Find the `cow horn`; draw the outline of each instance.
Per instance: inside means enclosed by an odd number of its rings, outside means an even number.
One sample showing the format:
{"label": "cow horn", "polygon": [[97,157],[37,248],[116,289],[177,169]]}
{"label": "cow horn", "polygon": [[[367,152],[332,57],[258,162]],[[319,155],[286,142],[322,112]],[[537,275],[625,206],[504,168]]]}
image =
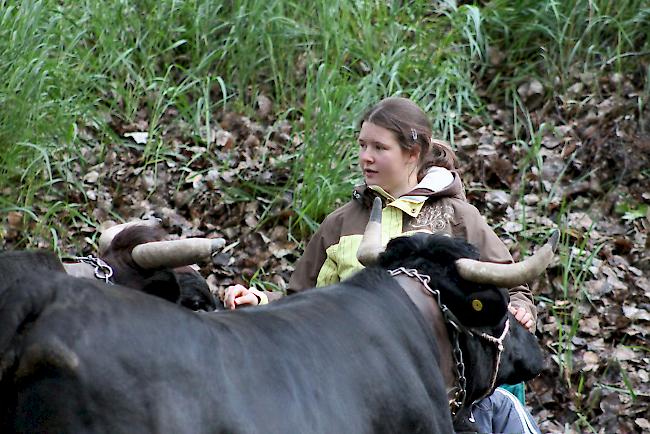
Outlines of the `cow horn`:
{"label": "cow horn", "polygon": [[456,267],[461,277],[468,281],[485,284],[490,284],[504,288],[511,288],[532,280],[548,267],[553,258],[559,239],[559,231],[554,231],[547,243],[532,256],[521,262],[510,264],[504,264],[485,262],[464,258],[456,260]]}
{"label": "cow horn", "polygon": [[357,251],[357,259],[362,265],[367,266],[374,264],[376,262],[379,255],[384,249],[382,246],[381,237],[382,202],[379,197],[375,197],[369,220],[360,244]]}
{"label": "cow horn", "polygon": [[101,258],[109,247],[112,241],[117,234],[128,227],[136,225],[145,225],[155,227],[160,225],[160,219],[149,219],[143,220],[141,219],[121,224],[117,224],[107,228],[101,231],[101,235],[98,240],[99,254]]}
{"label": "cow horn", "polygon": [[226,244],[223,238],[210,239],[204,238],[188,238],[188,239],[165,241],[158,241],[137,245],[132,251],[132,257],[135,263],[142,268],[149,269],[164,267],[168,267],[173,268],[191,264],[209,257],[213,253],[222,248]]}

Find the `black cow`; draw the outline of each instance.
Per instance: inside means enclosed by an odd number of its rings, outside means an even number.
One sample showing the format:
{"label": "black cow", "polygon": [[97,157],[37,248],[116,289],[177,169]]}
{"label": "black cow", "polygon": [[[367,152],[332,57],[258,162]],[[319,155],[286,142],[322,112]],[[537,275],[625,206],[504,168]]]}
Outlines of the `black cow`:
{"label": "black cow", "polygon": [[[210,290],[207,283],[200,273],[189,266],[168,266],[163,260],[153,264],[145,263],[146,266],[140,265],[133,256],[133,252],[136,247],[158,242],[169,243],[173,247],[178,241],[163,241],[168,234],[159,226],[144,222],[136,224],[131,223],[112,228],[110,235],[100,237],[100,257],[112,270],[111,282],[151,294],[181,305],[190,309],[211,311],[222,307]],[[64,264],[67,273],[77,277],[96,278],[94,266],[84,262],[65,263]],[[198,254],[190,254],[186,261],[181,258],[180,263],[192,263],[201,258],[201,254],[210,253],[209,249]],[[203,242],[208,244],[215,243],[215,249],[222,243],[218,240],[206,240],[198,239],[199,243]],[[27,263],[32,262],[27,254],[21,258]],[[172,263],[178,264],[178,260],[172,257]],[[153,248],[149,256],[157,254]],[[196,238],[180,242],[196,241]]]}
{"label": "black cow", "polygon": [[[422,300],[416,299],[382,268],[370,268],[335,286],[310,290],[258,308],[218,313],[195,313],[123,288],[54,273],[47,278],[1,268],[0,293],[0,432],[163,433],[344,433],[396,432],[453,433],[445,380],[450,355],[440,352],[436,330]],[[503,314],[493,326],[473,327],[474,337],[463,335],[461,341],[468,384],[465,406],[489,391],[497,357],[495,346],[475,335],[482,331],[498,337],[508,320]],[[519,382],[530,378],[541,370],[542,356],[536,340],[512,318],[495,384]],[[401,239],[391,243],[381,262],[384,267],[412,266],[422,258],[409,258],[409,252],[442,250],[446,254],[466,254],[461,242],[446,237],[414,236],[406,246]],[[404,249],[393,261],[394,247]],[[440,273],[456,279],[452,269]],[[484,286],[471,291],[490,291]]]}
{"label": "black cow", "polygon": [[[161,227],[142,225],[134,225],[126,227],[114,236],[108,247],[102,250],[102,259],[113,267],[114,273],[114,282],[121,285],[141,290],[179,304],[190,309],[211,311],[222,307],[210,290],[207,283],[200,273],[189,266],[172,267],[159,267],[151,269],[147,269],[138,265],[132,256],[133,249],[137,246],[164,240],[167,234]],[[155,281],[164,281],[163,285],[156,285]]]}

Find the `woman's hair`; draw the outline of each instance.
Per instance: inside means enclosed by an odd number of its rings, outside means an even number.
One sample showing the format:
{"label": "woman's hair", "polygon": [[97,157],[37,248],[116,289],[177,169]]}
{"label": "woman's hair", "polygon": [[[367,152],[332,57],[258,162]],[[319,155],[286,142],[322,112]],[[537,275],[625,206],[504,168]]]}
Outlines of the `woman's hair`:
{"label": "woman's hair", "polygon": [[430,167],[439,166],[452,170],[456,168],[458,163],[456,156],[449,144],[444,141],[432,138],[432,131],[428,118],[422,109],[412,101],[406,98],[396,97],[391,97],[382,100],[368,109],[359,122],[360,128],[365,121],[392,131],[403,150],[410,151],[418,147],[420,151],[418,165],[418,180],[422,179]]}

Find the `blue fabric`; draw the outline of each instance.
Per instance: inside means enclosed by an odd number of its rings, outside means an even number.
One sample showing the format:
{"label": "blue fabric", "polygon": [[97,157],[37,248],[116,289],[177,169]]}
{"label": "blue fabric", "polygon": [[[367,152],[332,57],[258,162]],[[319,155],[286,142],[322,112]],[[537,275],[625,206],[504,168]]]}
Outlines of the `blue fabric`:
{"label": "blue fabric", "polygon": [[521,434],[540,434],[540,430],[538,426],[530,413],[519,401],[513,394],[501,388],[497,388],[493,394],[475,404],[472,408],[472,413],[478,433]]}
{"label": "blue fabric", "polygon": [[525,389],[524,384],[522,381],[521,383],[513,385],[503,385],[499,387],[505,390],[506,390],[516,396],[518,400],[523,404],[521,405],[525,405]]}

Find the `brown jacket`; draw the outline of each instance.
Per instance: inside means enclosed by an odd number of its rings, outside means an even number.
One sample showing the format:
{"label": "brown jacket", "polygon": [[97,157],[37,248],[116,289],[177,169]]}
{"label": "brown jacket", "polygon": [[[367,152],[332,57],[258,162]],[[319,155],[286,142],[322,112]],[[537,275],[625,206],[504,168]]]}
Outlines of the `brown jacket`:
{"label": "brown jacket", "polygon": [[[352,200],[326,217],[308,244],[303,255],[298,261],[288,287],[290,293],[313,287],[337,283],[363,267],[356,259],[356,252],[362,235],[369,218],[371,204],[375,196],[379,195],[385,203],[382,213],[382,240],[384,244],[394,237],[419,231],[429,231],[435,233],[445,233],[465,239],[479,249],[481,260],[510,264],[513,260],[507,248],[485,221],[476,208],[466,201],[459,174],[452,172],[454,178],[450,185],[439,191],[416,190],[396,200],[386,193],[375,187],[360,186],[355,189]],[[536,323],[536,311],[531,291],[524,285],[509,289],[512,304],[518,307],[525,307],[533,316]],[[415,193],[426,198],[420,198],[421,204],[408,198]],[[278,298],[275,294],[269,293],[269,299]]]}

